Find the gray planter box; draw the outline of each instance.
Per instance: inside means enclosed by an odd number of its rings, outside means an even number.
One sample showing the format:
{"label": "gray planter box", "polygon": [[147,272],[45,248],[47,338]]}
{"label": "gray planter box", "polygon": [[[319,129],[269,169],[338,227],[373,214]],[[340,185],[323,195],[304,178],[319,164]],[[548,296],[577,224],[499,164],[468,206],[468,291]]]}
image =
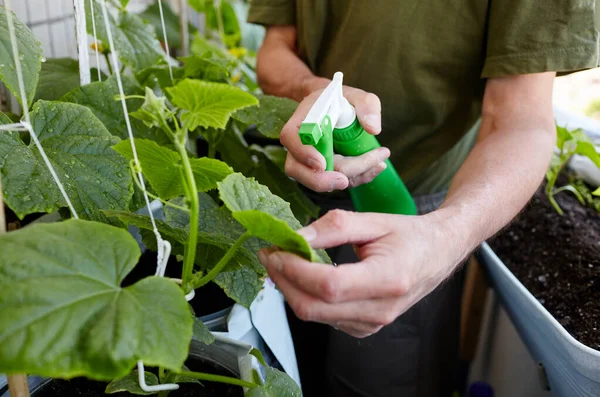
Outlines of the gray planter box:
{"label": "gray planter box", "polygon": [[564,328],[517,279],[485,242],[478,252],[479,259],[486,269],[493,287],[532,356],[544,367],[552,393],[559,397],[600,396],[600,352],[582,344],[571,336]]}

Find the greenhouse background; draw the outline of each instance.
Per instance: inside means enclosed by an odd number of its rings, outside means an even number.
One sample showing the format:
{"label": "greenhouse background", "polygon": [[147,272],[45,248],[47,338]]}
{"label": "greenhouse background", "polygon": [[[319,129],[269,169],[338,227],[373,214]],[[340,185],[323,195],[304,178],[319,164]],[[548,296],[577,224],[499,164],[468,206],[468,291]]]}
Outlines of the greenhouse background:
{"label": "greenhouse background", "polygon": [[[73,0],[20,0],[12,2],[13,10],[19,19],[28,25],[36,36],[41,41],[45,58],[77,58],[77,43]],[[264,31],[262,27],[245,23],[245,17],[248,5],[242,1],[231,1],[239,20],[242,33],[242,45],[246,48],[257,50],[264,35]],[[175,0],[162,0],[167,14],[167,7],[175,14],[180,15],[179,11],[182,3],[185,7],[185,15],[192,26],[202,33],[204,24],[203,16],[190,7],[187,1]],[[154,17],[152,22],[159,24],[155,0],[131,0],[128,4],[127,10],[138,13],[150,12]],[[0,82],[0,102],[3,108],[14,110],[18,105],[7,89]],[[92,67],[96,65],[95,51],[89,48],[89,60]],[[102,70],[107,71],[106,60],[100,56],[99,60]],[[91,45],[93,37],[89,36],[88,41]],[[158,36],[162,37],[162,32],[157,31]],[[0,0],[0,5],[4,5],[4,0]],[[170,43],[171,47],[176,43]]]}

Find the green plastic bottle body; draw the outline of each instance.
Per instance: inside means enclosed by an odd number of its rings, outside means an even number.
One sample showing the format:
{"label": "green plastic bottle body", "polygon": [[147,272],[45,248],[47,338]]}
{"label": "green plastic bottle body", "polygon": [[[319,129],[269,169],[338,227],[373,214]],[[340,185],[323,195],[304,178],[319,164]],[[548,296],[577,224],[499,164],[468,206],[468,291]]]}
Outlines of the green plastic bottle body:
{"label": "green plastic bottle body", "polygon": [[[385,162],[387,166],[377,177],[370,182],[350,189],[350,195],[356,210],[360,212],[371,212],[410,215],[417,215],[417,207],[411,195],[395,169],[388,158]],[[343,129],[333,129],[333,145],[336,153],[346,156],[359,156],[371,150],[381,147],[376,137],[366,132],[356,119],[353,124]]]}

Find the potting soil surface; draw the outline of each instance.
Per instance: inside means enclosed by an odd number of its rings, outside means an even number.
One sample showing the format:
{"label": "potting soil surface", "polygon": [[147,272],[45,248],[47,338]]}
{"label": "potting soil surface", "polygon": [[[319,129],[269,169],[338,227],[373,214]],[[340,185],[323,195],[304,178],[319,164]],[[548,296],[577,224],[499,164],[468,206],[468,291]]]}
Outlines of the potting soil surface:
{"label": "potting soil surface", "polygon": [[504,230],[487,242],[507,266],[525,286],[539,301],[565,328],[575,339],[592,348],[600,351],[600,216],[594,209],[582,206],[576,198],[569,192],[560,193],[555,197],[564,212],[563,216],[558,215],[550,204],[544,193],[542,186],[519,216]]}

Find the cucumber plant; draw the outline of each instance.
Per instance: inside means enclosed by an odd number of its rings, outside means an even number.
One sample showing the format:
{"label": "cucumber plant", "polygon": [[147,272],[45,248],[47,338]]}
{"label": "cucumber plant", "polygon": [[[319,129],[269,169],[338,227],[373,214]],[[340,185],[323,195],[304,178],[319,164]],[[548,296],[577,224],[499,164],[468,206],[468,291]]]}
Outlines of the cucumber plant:
{"label": "cucumber plant", "polygon": [[[546,182],[545,192],[551,204],[558,214],[563,215],[563,211],[553,196],[564,191],[568,191],[575,195],[582,205],[590,205],[600,211],[600,204],[583,182],[572,178],[569,184],[556,188],[557,179],[571,158],[575,155],[581,155],[587,157],[598,167],[600,167],[600,154],[598,154],[592,141],[587,137],[581,129],[569,130],[565,127],[557,126],[557,150],[553,156],[549,167],[546,173]],[[596,195],[600,192],[596,191]]]}
{"label": "cucumber plant", "polygon": [[[41,151],[24,131],[0,131],[0,176],[5,204],[20,218],[30,214],[60,211],[66,220],[48,224],[33,224],[0,237],[0,251],[4,253],[0,266],[0,324],[0,373],[30,373],[57,378],[83,377],[110,382],[107,392],[123,390],[138,393],[132,369],[139,360],[158,369],[158,375],[144,373],[148,384],[209,380],[248,387],[248,395],[299,396],[299,388],[287,375],[268,367],[266,382],[243,380],[190,371],[183,367],[192,338],[210,344],[214,337],[191,312],[184,295],[213,281],[238,303],[248,307],[260,289],[266,273],[255,255],[260,248],[274,245],[314,261],[329,262],[325,252],[315,252],[296,230],[302,226],[297,214],[308,217],[316,211],[293,182],[280,171],[275,148],[248,146],[242,133],[251,124],[273,139],[294,108],[293,103],[244,91],[227,80],[228,69],[205,53],[192,55],[166,79],[163,53],[159,53],[151,27],[136,16],[125,13],[123,1],[115,3],[112,19],[120,59],[126,70],[123,81],[139,163],[135,161],[128,137],[127,118],[122,111],[115,77],[74,88],[58,100],[44,100],[38,89],[43,49],[31,31],[14,17],[26,95],[20,102],[30,110],[31,126],[72,202],[75,214],[65,210],[66,202],[41,158]],[[180,281],[151,275],[125,287],[122,283],[141,257],[139,245],[123,227],[130,224],[141,229],[146,246],[158,250],[151,218],[136,211],[145,205],[141,198],[142,183],[137,174],[141,171],[150,196],[164,203],[165,221],[155,221],[160,234],[173,245],[173,253],[184,262]],[[17,79],[6,22],[7,10],[0,6],[0,79],[19,99]],[[198,137],[208,142],[210,156],[197,158],[191,144]],[[131,48],[129,38],[146,34],[143,46]],[[271,191],[278,190],[292,196],[292,205]],[[12,124],[11,118],[0,113],[0,124]],[[104,51],[109,51],[101,30],[99,35]],[[55,95],[47,83],[43,90]]]}

